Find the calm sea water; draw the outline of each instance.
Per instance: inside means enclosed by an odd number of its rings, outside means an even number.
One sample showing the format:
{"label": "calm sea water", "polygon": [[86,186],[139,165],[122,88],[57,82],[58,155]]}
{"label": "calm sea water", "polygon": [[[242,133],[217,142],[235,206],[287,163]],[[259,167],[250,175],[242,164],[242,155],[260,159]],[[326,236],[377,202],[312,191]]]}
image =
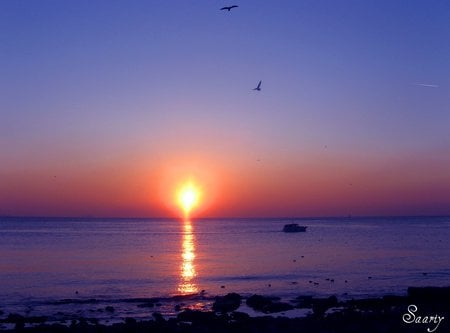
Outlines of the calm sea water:
{"label": "calm sea water", "polygon": [[[111,302],[117,306],[123,300],[122,313],[136,315],[136,307],[125,301],[135,298],[159,297],[168,300],[177,295],[201,293],[202,297],[194,299],[198,306],[207,307],[211,296],[232,291],[248,295],[254,293],[280,296],[284,298],[300,295],[336,295],[346,297],[378,296],[385,294],[405,294],[407,286],[450,286],[450,217],[416,217],[411,218],[255,219],[212,219],[187,221],[164,219],[95,219],[41,218],[0,218],[0,311],[37,314],[48,311],[62,312],[79,307],[85,310],[87,304],[98,304],[99,300],[104,304]],[[308,226],[307,233],[281,233],[283,225],[293,222]]]}

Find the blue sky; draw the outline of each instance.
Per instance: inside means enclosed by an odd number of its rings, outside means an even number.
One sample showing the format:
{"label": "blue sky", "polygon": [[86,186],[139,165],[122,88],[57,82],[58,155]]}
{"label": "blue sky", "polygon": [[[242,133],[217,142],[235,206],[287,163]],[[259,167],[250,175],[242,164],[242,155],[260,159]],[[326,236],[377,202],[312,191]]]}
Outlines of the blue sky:
{"label": "blue sky", "polygon": [[[291,179],[296,170],[335,170],[341,166],[347,179],[355,169],[367,171],[371,176],[384,175],[390,170],[400,178],[408,173],[420,178],[431,192],[436,183],[440,185],[437,213],[449,197],[450,179],[443,170],[450,165],[450,43],[450,2],[439,1],[237,1],[238,6],[229,13],[218,9],[230,3],[223,1],[43,1],[1,1],[0,6],[0,151],[2,162],[0,174],[8,184],[0,193],[3,202],[2,212],[33,214],[37,205],[50,214],[58,196],[43,183],[32,186],[32,193],[47,193],[49,203],[38,205],[32,197],[21,200],[24,179],[41,178],[57,173],[71,179],[73,183],[91,182],[92,174],[108,174],[95,191],[100,201],[109,202],[104,196],[106,182],[118,182],[117,191],[128,184],[114,178],[116,173],[134,182],[143,182],[170,161],[191,159],[222,165],[220,173],[239,174],[245,180],[254,176],[253,162],[258,159],[266,161],[264,175],[247,184],[244,180],[239,182],[245,188],[271,177],[271,184],[288,167]],[[84,214],[83,204],[76,199],[81,190],[67,185],[64,189],[72,214]],[[143,204],[134,210],[132,203],[122,214],[150,214],[158,208],[144,209]],[[259,80],[263,80],[261,92],[252,91]],[[275,191],[295,193],[295,189],[281,187]],[[329,208],[329,214],[339,214],[342,210]],[[273,206],[273,214],[279,214],[283,208]],[[371,190],[368,182],[366,195],[369,203]],[[310,213],[306,208],[291,214]],[[320,206],[315,208],[311,213],[320,215]],[[89,209],[105,214],[94,205]],[[12,205],[8,192],[16,197]],[[151,185],[146,185],[146,192],[152,192]],[[433,212],[431,202],[426,212]],[[377,206],[366,213],[376,213]]]}

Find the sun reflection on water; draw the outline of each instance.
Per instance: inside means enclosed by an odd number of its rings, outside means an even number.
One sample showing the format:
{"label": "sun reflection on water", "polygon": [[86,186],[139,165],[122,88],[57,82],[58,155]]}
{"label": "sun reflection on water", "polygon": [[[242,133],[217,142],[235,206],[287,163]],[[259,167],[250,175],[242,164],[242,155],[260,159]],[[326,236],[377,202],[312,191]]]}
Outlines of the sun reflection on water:
{"label": "sun reflection on water", "polygon": [[194,263],[195,255],[195,241],[192,224],[190,220],[186,219],[183,226],[182,251],[181,257],[182,261],[180,269],[180,283],[178,287],[178,291],[182,294],[188,294],[195,293],[198,291],[197,287],[193,281],[196,276],[196,272]]}

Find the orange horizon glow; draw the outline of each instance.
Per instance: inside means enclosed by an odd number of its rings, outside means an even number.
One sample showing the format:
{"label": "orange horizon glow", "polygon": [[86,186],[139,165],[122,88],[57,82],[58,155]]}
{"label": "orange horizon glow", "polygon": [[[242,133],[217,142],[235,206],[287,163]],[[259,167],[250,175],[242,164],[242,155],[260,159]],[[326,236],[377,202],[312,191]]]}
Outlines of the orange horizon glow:
{"label": "orange horizon glow", "polygon": [[210,215],[217,205],[218,201],[222,201],[223,198],[224,182],[228,177],[224,170],[224,165],[216,161],[212,161],[204,156],[199,156],[193,155],[188,157],[186,156],[166,159],[155,168],[152,171],[154,181],[148,182],[148,186],[155,190],[149,191],[148,201],[150,205],[159,206],[161,216],[180,217],[184,219],[191,218],[195,215],[204,217]]}
{"label": "orange horizon glow", "polygon": [[6,216],[143,217],[158,217],[185,218],[185,212],[178,200],[177,191],[185,184],[191,182],[202,191],[197,204],[189,209],[189,217],[238,217],[323,216],[436,215],[449,215],[450,177],[447,171],[450,165],[450,159],[444,156],[441,163],[435,164],[412,158],[405,160],[401,158],[387,160],[359,159],[348,156],[344,163],[338,158],[327,157],[315,162],[313,156],[306,155],[292,162],[280,158],[244,163],[238,158],[229,161],[205,154],[201,156],[193,154],[189,156],[167,158],[156,164],[144,159],[127,163],[114,163],[117,169],[98,166],[92,170],[80,167],[66,172],[62,169],[22,170],[19,166],[9,174],[0,165],[0,176],[5,175],[1,180],[0,193],[0,215]]}

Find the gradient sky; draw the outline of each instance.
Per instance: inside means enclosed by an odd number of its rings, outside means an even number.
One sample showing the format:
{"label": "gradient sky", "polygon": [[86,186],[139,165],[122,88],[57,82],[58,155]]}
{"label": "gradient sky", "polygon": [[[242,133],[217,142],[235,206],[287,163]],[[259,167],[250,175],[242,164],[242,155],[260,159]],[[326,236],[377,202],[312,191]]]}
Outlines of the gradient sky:
{"label": "gradient sky", "polygon": [[[28,0],[0,1],[0,215],[105,216],[171,216],[179,214],[173,206],[173,193],[180,182],[191,178],[203,188],[203,205],[198,216],[306,216],[450,214],[450,1],[383,0],[201,1]],[[230,12],[220,11],[220,7],[232,4],[240,5]],[[260,79],[263,91],[252,91]]]}

